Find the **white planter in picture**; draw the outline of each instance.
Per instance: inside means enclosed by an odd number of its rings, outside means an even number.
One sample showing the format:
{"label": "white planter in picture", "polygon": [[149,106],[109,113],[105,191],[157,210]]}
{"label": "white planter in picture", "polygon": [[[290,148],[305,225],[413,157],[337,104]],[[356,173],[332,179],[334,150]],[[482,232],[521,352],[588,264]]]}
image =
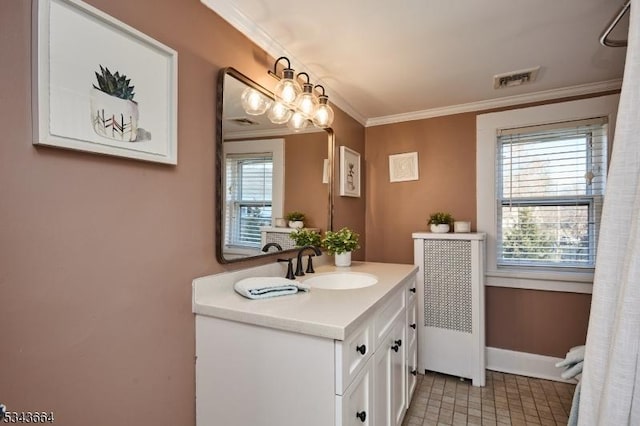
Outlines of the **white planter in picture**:
{"label": "white planter in picture", "polygon": [[448,224],[430,224],[430,229],[432,233],[448,233],[450,229],[450,225]]}
{"label": "white planter in picture", "polygon": [[340,254],[336,253],[334,256],[335,266],[340,267],[347,267],[351,265],[351,252],[345,252]]}
{"label": "white planter in picture", "polygon": [[304,226],[304,225],[303,221],[289,221],[288,223],[290,228],[299,229],[303,228]]}
{"label": "white planter in picture", "polygon": [[91,116],[92,126],[97,134],[110,139],[127,142],[135,142],[137,137],[138,123],[139,116],[137,103],[132,101],[112,96],[92,87],[90,95]]}

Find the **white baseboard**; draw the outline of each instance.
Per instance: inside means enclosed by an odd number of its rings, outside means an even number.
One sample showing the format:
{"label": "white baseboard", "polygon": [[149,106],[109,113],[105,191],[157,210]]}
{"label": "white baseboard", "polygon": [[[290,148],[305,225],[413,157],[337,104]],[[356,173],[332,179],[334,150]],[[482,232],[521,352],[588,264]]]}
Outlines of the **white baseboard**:
{"label": "white baseboard", "polygon": [[569,380],[562,379],[560,375],[564,369],[555,367],[556,363],[563,359],[559,358],[496,348],[486,347],[486,368],[489,370],[555,381],[575,384],[577,381],[573,379]]}

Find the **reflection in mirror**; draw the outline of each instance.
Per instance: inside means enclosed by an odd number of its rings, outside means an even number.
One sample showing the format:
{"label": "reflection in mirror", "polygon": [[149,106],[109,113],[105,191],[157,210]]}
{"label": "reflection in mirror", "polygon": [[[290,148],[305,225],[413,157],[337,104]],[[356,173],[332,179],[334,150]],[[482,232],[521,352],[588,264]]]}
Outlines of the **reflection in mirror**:
{"label": "reflection in mirror", "polygon": [[270,92],[232,68],[221,69],[218,85],[218,99],[216,161],[216,238],[218,260],[223,263],[235,262],[271,253],[277,250],[279,246],[286,250],[293,248],[293,242],[288,235],[293,229],[287,227],[286,214],[296,210],[305,214],[304,227],[324,231],[331,228],[331,168],[328,164],[329,152],[333,152],[333,132],[329,129],[319,129],[309,124],[305,130],[296,132],[289,129],[286,124],[273,124],[265,112],[264,101],[270,103],[273,97]]}

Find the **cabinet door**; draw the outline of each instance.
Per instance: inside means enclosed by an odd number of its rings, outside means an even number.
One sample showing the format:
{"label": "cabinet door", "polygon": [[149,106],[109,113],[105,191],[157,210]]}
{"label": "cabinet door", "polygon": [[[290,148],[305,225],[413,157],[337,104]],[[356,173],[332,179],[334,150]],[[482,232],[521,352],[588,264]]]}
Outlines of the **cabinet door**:
{"label": "cabinet door", "polygon": [[342,396],[336,395],[336,426],[374,426],[373,399],[373,371],[371,357],[347,389]]}
{"label": "cabinet door", "polygon": [[394,323],[389,332],[383,339],[374,356],[374,399],[376,426],[400,426],[406,409],[407,382],[406,365],[405,317],[401,315]]}
{"label": "cabinet door", "polygon": [[407,351],[407,391],[406,408],[408,409],[414,392],[417,384],[417,376],[418,372],[417,359],[417,341],[414,341],[409,347]]}
{"label": "cabinet door", "polygon": [[407,379],[407,390],[406,407],[408,410],[417,382],[417,373],[418,369],[417,362],[417,313],[416,300],[415,300],[407,306],[407,344],[408,348],[406,353],[407,371],[406,369]]}

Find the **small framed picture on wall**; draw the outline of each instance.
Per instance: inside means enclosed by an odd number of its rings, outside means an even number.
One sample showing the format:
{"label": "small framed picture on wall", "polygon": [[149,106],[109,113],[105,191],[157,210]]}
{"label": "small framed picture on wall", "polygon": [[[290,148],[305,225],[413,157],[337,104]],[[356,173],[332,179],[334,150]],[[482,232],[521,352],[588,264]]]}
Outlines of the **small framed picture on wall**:
{"label": "small framed picture on wall", "polygon": [[410,152],[412,153],[395,154],[389,156],[389,176],[390,182],[414,181],[419,179],[418,164],[418,152]]}
{"label": "small framed picture on wall", "polygon": [[361,176],[360,154],[357,152],[345,146],[340,146],[340,187],[339,196],[357,197],[361,196]]}

